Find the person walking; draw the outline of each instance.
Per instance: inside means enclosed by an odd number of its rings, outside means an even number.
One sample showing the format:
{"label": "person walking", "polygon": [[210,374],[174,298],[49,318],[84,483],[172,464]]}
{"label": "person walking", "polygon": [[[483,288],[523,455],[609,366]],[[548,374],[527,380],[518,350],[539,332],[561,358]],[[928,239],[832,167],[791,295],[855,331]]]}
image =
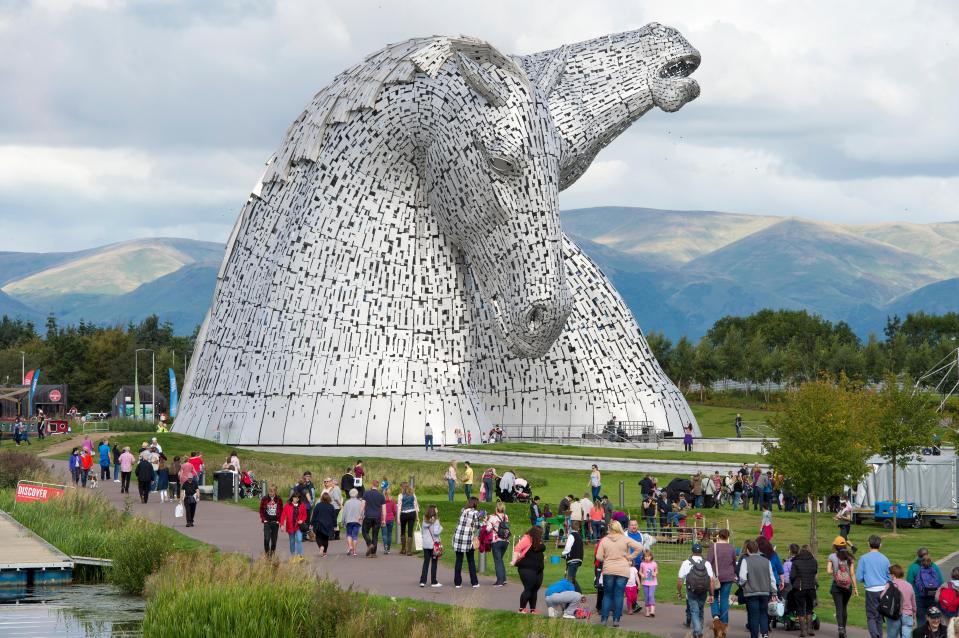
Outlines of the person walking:
{"label": "person walking", "polygon": [[119,458],[122,453],[122,451],[115,439],[111,449],[111,454],[113,469],[113,482],[120,483],[120,467]]}
{"label": "person walking", "polygon": [[181,488],[180,475],[182,467],[181,457],[175,455],[170,470],[170,480],[169,478],[173,498],[179,500]]}
{"label": "person walking", "polygon": [[950,621],[949,625],[954,624],[951,621],[959,616],[959,567],[953,567],[950,576],[950,580],[943,583],[936,593],[935,598],[936,604],[942,612],[944,617]]}
{"label": "person walking", "polygon": [[383,533],[383,538],[384,554],[390,554],[392,543],[394,525],[398,515],[398,507],[396,501],[394,500],[390,489],[386,488],[383,492],[385,503]]}
{"label": "person walking", "polygon": [[327,477],[323,479],[323,488],[320,496],[324,493],[329,494],[331,500],[331,504],[334,510],[334,525],[331,540],[335,540],[339,538],[339,515],[343,505],[342,493],[340,487],[333,481],[332,477]]}
{"label": "person walking", "polygon": [[812,623],[812,615],[816,600],[818,565],[817,561],[810,551],[808,545],[803,545],[799,550],[796,556],[792,558],[789,578],[799,617],[800,633],[801,638],[815,635]]}
{"label": "person walking", "polygon": [[685,588],[687,610],[694,638],[703,638],[703,628],[704,612],[707,602],[711,600],[712,583],[715,575],[709,562],[705,561],[702,555],[702,547],[700,543],[694,542],[691,547],[691,556],[682,563],[679,570],[677,580],[677,598],[682,599],[684,586]]}
{"label": "person walking", "polygon": [[156,488],[159,493],[160,502],[166,502],[169,495],[169,469],[166,464],[166,456],[161,454],[159,456],[156,483]]}
{"label": "person walking", "polygon": [[691,423],[688,423],[684,430],[683,445],[684,443],[684,451],[691,452],[693,448],[693,428]]}
{"label": "person walking", "polygon": [[87,483],[93,463],[93,458],[91,453],[85,448],[81,448],[80,453],[80,476],[81,486],[86,487]]}
{"label": "person walking", "polygon": [[[336,525],[336,511],[332,503],[332,498],[328,492],[323,492],[312,510],[311,525],[314,531],[316,543],[320,551],[321,558],[325,558],[328,554],[329,542],[333,535],[334,529]],[[387,546],[386,553],[389,553]]]}
{"label": "person walking", "polygon": [[755,540],[749,539],[744,546],[744,556],[740,563],[738,577],[739,583],[743,589],[743,595],[746,601],[748,626],[751,638],[767,638],[769,631],[769,623],[768,606],[769,602],[778,600],[778,591],[776,585],[776,580],[770,561],[759,552],[759,548]]}
{"label": "person walking", "polygon": [[847,611],[849,599],[853,595],[858,596],[858,590],[856,586],[854,558],[848,546],[847,540],[841,536],[837,536],[833,542],[833,552],[827,558],[827,571],[831,576],[830,594],[833,598],[839,638],[845,638],[848,615]]}
{"label": "person walking", "polygon": [[[152,464],[150,463],[146,454],[141,454],[140,458],[135,471],[138,481],[138,490],[142,503],[147,503],[148,501],[151,485],[155,477],[155,473]],[[81,460],[85,454],[81,452]],[[85,456],[89,459],[89,454]]]}
{"label": "person walking", "polygon": [[771,541],[774,533],[772,522],[772,513],[768,503],[764,503],[763,508],[760,531],[760,535]]}
{"label": "person walking", "polygon": [[735,419],[735,429],[737,438],[742,438],[742,423],[743,423],[742,419],[741,414],[737,413]]}
{"label": "person walking", "polygon": [[350,498],[344,503],[342,511],[342,521],[345,526],[348,555],[356,556],[356,546],[359,533],[362,526],[364,503],[358,497],[358,492],[356,488],[351,488],[348,493]]}
{"label": "person walking", "polygon": [[500,478],[494,467],[488,467],[484,472],[482,479],[485,491],[485,502],[493,502],[493,497],[495,490],[496,479]]}
{"label": "person walking", "polygon": [[868,540],[869,550],[859,560],[856,569],[856,580],[863,583],[866,593],[866,616],[868,630],[871,638],[882,638],[883,630],[883,618],[879,611],[879,600],[884,589],[890,578],[889,574],[890,562],[887,557],[880,552],[881,538],[876,535],[871,535]]}
{"label": "person walking", "polygon": [[451,461],[444,478],[447,480],[448,488],[448,501],[453,502],[454,500],[456,484],[458,476],[456,464],[456,461]]}
{"label": "person walking", "polygon": [[429,451],[434,449],[433,440],[433,432],[432,428],[429,423],[426,423],[424,429],[425,451]]}
{"label": "person walking", "polygon": [[883,593],[891,587],[895,587],[899,591],[901,602],[900,614],[898,618],[887,618],[886,638],[910,638],[913,632],[916,616],[916,596],[912,585],[903,579],[904,571],[900,565],[894,563],[889,569],[890,581],[885,585]]}
{"label": "person walking", "polygon": [[[940,569],[936,563],[932,561],[928,548],[923,546],[918,548],[916,554],[916,559],[909,566],[906,573],[905,580],[913,586],[917,605],[915,618],[920,621],[926,617],[926,609],[934,603],[934,591],[932,596],[928,596],[924,595],[924,588],[918,584],[917,579],[924,562],[928,557],[930,560],[930,566],[935,573],[938,582],[942,583],[944,579]],[[931,580],[931,574],[927,573],[927,580]]]}
{"label": "person walking", "polygon": [[643,588],[644,600],[644,615],[647,617],[655,617],[655,593],[658,583],[658,565],[655,560],[651,550],[646,549],[639,567],[640,578],[640,582]]}
{"label": "person walking", "polygon": [[307,526],[307,509],[300,501],[300,496],[299,492],[293,492],[288,502],[284,505],[280,520],[280,524],[289,536],[289,544],[291,560],[298,561],[303,560],[303,550],[302,545],[303,533]]}
{"label": "person walking", "polygon": [[583,563],[584,554],[583,549],[583,543],[581,532],[575,529],[571,529],[567,534],[565,543],[562,554],[566,561],[566,569],[565,578],[570,581],[578,592],[582,591],[577,580],[577,572]]}
{"label": "person walking", "polygon": [[575,606],[585,599],[581,593],[577,591],[572,583],[564,577],[551,585],[545,590],[545,601],[548,607],[549,615],[553,617],[561,617],[569,619],[575,619]]}
{"label": "person walking", "polygon": [[[743,502],[744,488],[743,477],[741,474],[737,474],[734,479],[732,487],[733,500],[732,505],[733,511],[738,511],[741,503]],[[748,510],[748,504],[743,508]]]}
{"label": "person walking", "polygon": [[467,501],[471,498],[471,492],[474,480],[474,472],[469,462],[464,460],[464,474],[462,481],[464,488],[465,497]]}
{"label": "person walking", "polygon": [[121,482],[121,493],[129,493],[130,487],[131,477],[136,459],[132,454],[129,447],[124,447],[122,452],[119,457],[119,463]]}
{"label": "person walking", "polygon": [[509,546],[511,531],[509,527],[509,518],[505,512],[505,504],[498,500],[493,514],[487,517],[486,527],[492,539],[491,548],[496,579],[493,586],[504,586],[506,582],[506,573],[504,561],[504,556]]}
{"label": "person walking", "polygon": [[401,545],[401,554],[404,555],[412,556],[414,551],[414,540],[413,536],[415,523],[419,517],[419,505],[413,488],[407,481],[401,484],[401,492],[399,502],[400,531]]}
{"label": "person walking", "polygon": [[467,500],[467,506],[463,508],[454,531],[452,545],[455,553],[454,574],[454,585],[457,589],[462,587],[462,568],[464,557],[467,560],[471,585],[474,589],[479,587],[475,561],[475,548],[476,540],[475,535],[480,526],[480,515],[477,509],[478,501],[474,496]]}
{"label": "person walking", "polygon": [[74,447],[71,452],[68,465],[72,480],[75,487],[79,486],[81,466],[80,465],[80,448]]}
{"label": "person walking", "polygon": [[279,528],[279,522],[284,506],[282,498],[278,496],[276,486],[271,484],[268,488],[267,494],[261,498],[259,510],[263,531],[264,553],[267,557],[273,557],[275,553]]}
{"label": "person walking", "polygon": [[720,588],[713,590],[711,614],[714,618],[718,617],[724,625],[729,625],[729,599],[731,588],[736,579],[736,552],[734,547],[729,543],[730,533],[729,529],[723,528],[718,531],[716,541],[710,546],[707,556],[707,561],[712,567]]}
{"label": "person walking", "polygon": [[437,563],[443,551],[441,539],[442,527],[439,520],[437,507],[431,504],[427,509],[420,532],[422,537],[423,561],[419,585],[421,587],[426,587],[428,572],[430,579],[430,586],[434,588],[442,587],[437,578]]}
{"label": "person walking", "polygon": [[363,495],[363,507],[362,536],[367,546],[366,557],[376,557],[379,531],[382,523],[385,519],[386,512],[385,497],[375,486],[367,489]]}
{"label": "person walking", "polygon": [[198,502],[200,499],[199,486],[196,475],[192,475],[182,486],[180,501],[184,506],[186,518],[186,527],[195,527],[195,515]]}
{"label": "person walking", "polygon": [[515,545],[511,562],[517,569],[523,589],[520,595],[520,603],[519,612],[536,614],[538,592],[542,585],[545,564],[544,560],[545,546],[542,539],[542,528],[533,525]]}
{"label": "person walking", "polygon": [[596,464],[593,464],[591,468],[590,480],[590,484],[592,499],[594,501],[598,500],[601,490],[601,474]]}
{"label": "person walking", "polygon": [[643,554],[645,549],[642,544],[626,536],[620,523],[614,520],[610,524],[607,534],[597,546],[596,560],[602,562],[603,599],[601,613],[601,623],[605,625],[612,615],[612,625],[618,628],[623,608],[625,589],[635,553]]}
{"label": "person walking", "polygon": [[758,464],[755,464],[751,472],[751,486],[753,511],[759,511],[761,507],[763,488],[763,481],[765,480],[765,476],[762,472]]}
{"label": "person walking", "polygon": [[102,440],[98,448],[100,472],[99,480],[105,482],[110,480],[110,471],[111,449],[107,440]]}

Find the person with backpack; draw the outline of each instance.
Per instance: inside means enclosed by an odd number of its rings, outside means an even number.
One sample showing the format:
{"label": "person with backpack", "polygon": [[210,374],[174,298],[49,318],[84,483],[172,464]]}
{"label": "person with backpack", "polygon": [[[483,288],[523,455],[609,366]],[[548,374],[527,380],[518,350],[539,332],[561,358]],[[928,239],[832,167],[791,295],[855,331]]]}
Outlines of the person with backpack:
{"label": "person with backpack", "polygon": [[854,560],[845,537],[837,536],[833,542],[833,552],[827,558],[827,572],[832,578],[830,593],[834,602],[839,638],[845,638],[846,633],[847,611],[849,599],[852,595],[859,596],[854,575],[855,571]]}
{"label": "person with backpack", "polygon": [[[145,454],[141,454],[139,461],[136,467],[135,473],[138,480],[138,490],[141,501],[144,504],[148,502],[151,485],[155,477],[155,473],[152,465]],[[89,459],[89,455],[81,450],[81,475],[84,471],[82,465],[82,460],[85,455]]]}
{"label": "person with backpack", "polygon": [[[909,567],[905,576],[905,580],[913,586],[917,603],[916,616],[917,622],[925,618],[925,613],[927,608],[934,603],[934,595],[929,597],[925,596],[923,591],[917,583],[917,578],[923,563],[926,558],[931,558],[928,548],[924,547],[918,547],[916,554],[916,559]],[[933,560],[931,565],[936,574],[940,583],[944,582],[943,575]]]}
{"label": "person with backpack", "polygon": [[475,558],[475,550],[478,544],[477,532],[481,526],[480,513],[477,509],[478,501],[477,497],[470,497],[462,510],[454,531],[452,544],[455,555],[454,568],[454,587],[458,589],[462,587],[462,569],[464,557],[467,562],[471,585],[474,589],[479,587]]}
{"label": "person with backpack", "polygon": [[566,561],[566,571],[565,578],[570,581],[578,592],[582,591],[576,579],[577,572],[583,562],[583,543],[580,531],[575,530],[571,530],[567,536],[562,555]]}
{"label": "person with backpack", "polygon": [[747,608],[747,621],[751,638],[767,637],[769,632],[769,618],[768,611],[769,601],[778,601],[778,593],[775,576],[770,561],[760,553],[759,546],[755,540],[750,539],[744,543],[744,555],[740,561],[738,579]]}
{"label": "person with backpack", "polygon": [[803,545],[791,560],[789,579],[791,585],[799,619],[800,631],[800,638],[815,635],[812,623],[812,615],[816,599],[818,563],[807,545]]}
{"label": "person with backpack", "polygon": [[894,564],[888,569],[891,579],[884,589],[880,598],[880,613],[887,619],[887,638],[910,638],[915,624],[916,602],[915,592],[911,584],[903,579],[904,572],[900,565]]}
{"label": "person with backpack", "polygon": [[486,523],[487,529],[492,539],[491,547],[496,579],[493,586],[500,587],[506,585],[506,574],[504,556],[508,549],[511,532],[508,524],[509,519],[505,512],[505,504],[501,501],[497,501],[494,514],[488,516]]}
{"label": "person with backpack", "polygon": [[945,618],[951,620],[955,618],[959,615],[959,567],[954,567],[951,572],[950,581],[943,583],[936,593],[935,597],[936,603]]}
{"label": "person with backpack", "polygon": [[181,487],[180,503],[184,506],[186,518],[186,527],[195,527],[195,515],[198,502],[200,498],[199,490],[199,486],[196,475],[192,475]]}
{"label": "person with backpack", "polygon": [[866,591],[866,613],[867,625],[871,638],[882,638],[883,630],[883,617],[879,612],[879,600],[889,579],[890,562],[886,556],[880,552],[881,538],[876,535],[872,535],[867,539],[870,550],[859,559],[856,569],[856,580],[863,583]]}
{"label": "person with backpack", "polygon": [[682,599],[684,586],[686,593],[686,602],[690,615],[693,638],[701,638],[703,634],[703,626],[704,612],[707,602],[711,602],[713,583],[715,576],[711,564],[703,559],[701,543],[695,542],[691,548],[691,556],[682,563],[678,572],[677,585],[677,598]]}

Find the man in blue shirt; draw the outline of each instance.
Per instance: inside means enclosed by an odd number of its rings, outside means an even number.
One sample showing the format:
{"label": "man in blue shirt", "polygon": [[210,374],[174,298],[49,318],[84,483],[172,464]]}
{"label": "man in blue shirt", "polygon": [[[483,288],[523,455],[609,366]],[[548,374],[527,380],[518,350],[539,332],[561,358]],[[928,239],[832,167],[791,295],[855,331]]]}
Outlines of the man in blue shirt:
{"label": "man in blue shirt", "polygon": [[[564,618],[575,618],[575,606],[584,599],[569,580],[564,578],[549,586],[546,590],[545,601],[548,606],[548,611],[550,616],[562,614]],[[562,610],[556,609],[562,605]]]}
{"label": "man in blue shirt", "polygon": [[870,550],[859,559],[856,569],[856,575],[857,581],[862,582],[866,591],[866,599],[865,603],[868,632],[872,638],[883,638],[883,619],[879,612],[879,601],[886,584],[890,580],[889,573],[890,562],[887,557],[880,552],[881,540],[878,535],[871,535],[868,540]]}
{"label": "man in blue shirt", "polygon": [[98,447],[100,471],[100,481],[109,481],[109,474],[111,447],[106,439],[101,441],[101,443]]}

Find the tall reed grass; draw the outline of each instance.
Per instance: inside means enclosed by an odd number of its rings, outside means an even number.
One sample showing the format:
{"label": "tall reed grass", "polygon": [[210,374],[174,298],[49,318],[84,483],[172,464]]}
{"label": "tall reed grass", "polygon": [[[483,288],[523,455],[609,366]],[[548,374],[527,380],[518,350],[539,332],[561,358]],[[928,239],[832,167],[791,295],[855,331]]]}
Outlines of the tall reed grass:
{"label": "tall reed grass", "polygon": [[199,552],[191,556],[175,555],[156,573],[148,578],[145,591],[148,602],[143,628],[145,638],[165,638],[169,636],[242,636],[246,638],[275,638],[279,636],[321,638],[497,638],[576,638],[596,636],[623,636],[620,632],[578,622],[522,616],[512,612],[499,612],[463,606],[448,606],[407,599],[397,599],[340,589],[333,581],[318,579],[308,565],[255,561],[236,555]]}
{"label": "tall reed grass", "polygon": [[0,490],[0,508],[8,512],[21,523],[68,555],[113,559],[113,567],[106,569],[75,569],[75,580],[90,582],[104,580],[112,582],[127,593],[139,594],[148,575],[160,566],[173,551],[194,549],[202,544],[179,534],[168,528],[118,510],[98,494],[80,490],[70,490],[61,498],[42,503],[14,503],[14,490]]}

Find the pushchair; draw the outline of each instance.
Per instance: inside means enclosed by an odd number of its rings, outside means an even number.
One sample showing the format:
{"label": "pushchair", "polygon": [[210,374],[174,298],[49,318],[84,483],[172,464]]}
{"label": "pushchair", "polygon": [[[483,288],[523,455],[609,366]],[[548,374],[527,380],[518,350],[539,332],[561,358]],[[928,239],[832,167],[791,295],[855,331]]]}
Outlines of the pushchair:
{"label": "pushchair", "polygon": [[[788,583],[783,591],[779,603],[770,602],[768,609],[770,629],[781,625],[784,630],[791,631],[799,629],[799,622],[798,607],[796,601],[795,590]],[[813,610],[811,617],[811,627],[817,632],[820,628],[820,621],[815,611],[818,601],[818,597],[814,597]]]}
{"label": "pushchair", "polygon": [[246,498],[261,498],[263,495],[260,483],[255,480],[255,476],[253,472],[242,471],[240,479],[240,489],[241,497]]}
{"label": "pushchair", "polygon": [[508,490],[502,489],[502,478],[497,483],[497,492],[499,499],[505,503],[528,503],[532,496],[532,488],[525,479],[517,477],[514,481],[512,489]]}

